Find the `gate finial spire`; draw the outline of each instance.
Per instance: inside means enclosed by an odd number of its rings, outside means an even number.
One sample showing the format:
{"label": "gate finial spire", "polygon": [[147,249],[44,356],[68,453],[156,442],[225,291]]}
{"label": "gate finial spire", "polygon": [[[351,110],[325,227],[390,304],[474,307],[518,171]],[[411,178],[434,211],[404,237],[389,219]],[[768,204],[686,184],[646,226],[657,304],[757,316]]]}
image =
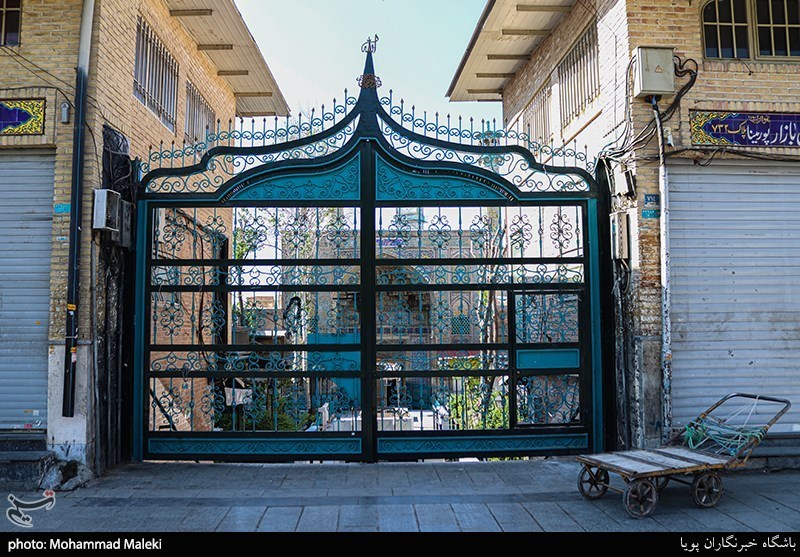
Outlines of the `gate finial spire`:
{"label": "gate finial spire", "polygon": [[377,48],[377,44],[380,40],[377,34],[373,38],[369,36],[367,40],[362,46],[362,52],[367,53],[375,53]]}
{"label": "gate finial spire", "polygon": [[366,53],[367,55],[365,67],[363,74],[358,79],[359,86],[363,89],[379,89],[382,85],[380,78],[375,75],[373,55],[376,51],[379,38],[377,34],[374,37],[374,39],[370,37],[362,46],[362,52]]}

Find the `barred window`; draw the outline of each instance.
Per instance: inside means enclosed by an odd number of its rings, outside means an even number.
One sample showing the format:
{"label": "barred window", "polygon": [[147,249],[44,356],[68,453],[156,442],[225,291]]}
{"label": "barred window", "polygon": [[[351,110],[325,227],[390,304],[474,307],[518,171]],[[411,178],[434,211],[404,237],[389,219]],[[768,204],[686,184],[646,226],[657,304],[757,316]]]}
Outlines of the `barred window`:
{"label": "barred window", "polygon": [[551,128],[550,115],[552,96],[552,89],[549,79],[545,84],[534,96],[524,113],[524,123],[529,132],[530,140],[542,144],[546,144],[550,143],[552,133]]}
{"label": "barred window", "polygon": [[758,52],[760,56],[777,57],[800,57],[800,2],[796,0],[755,0],[755,10],[758,45]]}
{"label": "barred window", "polygon": [[582,113],[593,100],[598,96],[600,91],[599,68],[599,52],[596,25],[592,24],[558,66],[558,74],[560,90],[560,102],[561,122],[562,126],[566,126]]}
{"label": "barred window", "polygon": [[0,0],[0,46],[18,46],[20,42],[21,8],[21,0]]}
{"label": "barred window", "polygon": [[705,57],[710,58],[746,58],[750,57],[748,19],[746,0],[713,0],[703,8],[703,29],[705,45]]}
{"label": "barred window", "polygon": [[171,131],[175,132],[179,68],[178,64],[161,41],[140,15],[138,20],[137,29],[136,54],[134,74],[134,96],[158,116],[164,125]]}
{"label": "barred window", "polygon": [[207,134],[214,131],[214,124],[216,120],[216,114],[208,102],[202,95],[197,88],[192,82],[187,82],[186,106],[185,127],[185,135],[187,143],[194,143],[198,141],[206,141]]}

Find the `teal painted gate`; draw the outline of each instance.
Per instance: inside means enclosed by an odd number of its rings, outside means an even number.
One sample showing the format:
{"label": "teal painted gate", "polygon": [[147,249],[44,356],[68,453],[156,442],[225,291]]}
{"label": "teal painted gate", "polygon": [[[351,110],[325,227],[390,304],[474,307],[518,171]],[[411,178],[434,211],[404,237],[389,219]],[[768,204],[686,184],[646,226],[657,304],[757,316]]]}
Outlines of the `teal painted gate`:
{"label": "teal painted gate", "polygon": [[600,290],[606,275],[601,192],[589,173],[576,167],[549,167],[536,160],[564,154],[541,147],[532,152],[526,137],[499,131],[466,131],[418,117],[376,93],[380,83],[372,68],[373,44],[369,42],[360,95],[295,125],[210,132],[205,144],[155,154],[144,165],[138,212],[138,269],[134,436],[136,457],[148,459],[204,459],[249,461],[342,460],[352,461],[563,454],[603,448],[602,378],[604,313]]}

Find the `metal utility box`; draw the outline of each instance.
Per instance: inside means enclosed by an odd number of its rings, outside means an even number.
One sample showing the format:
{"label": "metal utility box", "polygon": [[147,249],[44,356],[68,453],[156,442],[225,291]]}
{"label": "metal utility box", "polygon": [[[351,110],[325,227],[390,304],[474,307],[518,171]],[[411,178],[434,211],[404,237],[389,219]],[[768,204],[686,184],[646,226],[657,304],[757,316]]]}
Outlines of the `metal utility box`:
{"label": "metal utility box", "polygon": [[120,229],[120,211],[121,195],[115,191],[102,189],[104,190],[95,190],[94,195],[94,201],[93,230],[115,233],[119,233]]}
{"label": "metal utility box", "polygon": [[629,225],[627,212],[617,212],[611,214],[611,232],[612,256],[614,260],[628,260],[630,257],[629,242]]}
{"label": "metal utility box", "polygon": [[639,98],[658,95],[669,96],[675,94],[675,77],[673,55],[673,48],[657,47],[638,47],[636,52],[637,60],[634,78],[634,97]]}

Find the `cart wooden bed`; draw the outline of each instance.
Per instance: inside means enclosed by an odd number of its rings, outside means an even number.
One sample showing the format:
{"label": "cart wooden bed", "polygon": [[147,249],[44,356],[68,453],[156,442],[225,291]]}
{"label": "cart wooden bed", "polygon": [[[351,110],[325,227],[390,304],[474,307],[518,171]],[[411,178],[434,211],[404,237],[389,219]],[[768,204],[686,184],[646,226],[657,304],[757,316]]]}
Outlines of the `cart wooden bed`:
{"label": "cart wooden bed", "polygon": [[[632,518],[645,518],[655,512],[659,493],[671,480],[691,486],[693,501],[702,508],[713,508],[721,499],[723,492],[722,481],[718,472],[743,467],[768,430],[789,410],[791,404],[788,400],[760,395],[734,393],[723,398],[678,432],[665,446],[655,449],[635,450],[593,455],[581,455],[576,459],[583,464],[578,480],[579,492],[589,500],[602,498],[610,490],[623,493],[623,505]],[[771,413],[771,419],[762,425],[751,426],[752,409],[741,426],[731,426],[713,414],[728,402],[750,399],[754,410],[759,402],[778,404],[780,409]],[[609,473],[615,473],[625,481],[626,487],[621,489],[611,486]],[[714,436],[713,432],[723,432],[734,438],[730,441],[721,434]]]}

